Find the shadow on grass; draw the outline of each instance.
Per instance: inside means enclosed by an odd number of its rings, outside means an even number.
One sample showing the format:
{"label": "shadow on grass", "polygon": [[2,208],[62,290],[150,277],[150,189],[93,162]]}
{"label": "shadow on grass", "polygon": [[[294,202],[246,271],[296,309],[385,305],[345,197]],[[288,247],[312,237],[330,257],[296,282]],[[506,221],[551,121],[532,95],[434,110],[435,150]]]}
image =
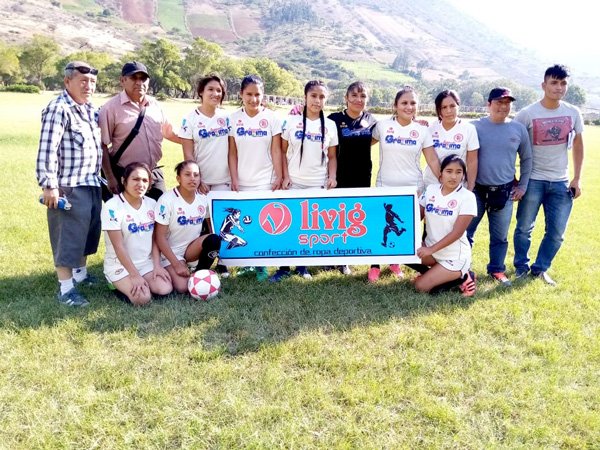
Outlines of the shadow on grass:
{"label": "shadow on grass", "polygon": [[[255,351],[266,345],[270,345],[287,340],[305,331],[336,332],[385,323],[391,320],[436,312],[446,314],[458,308],[467,308],[472,304],[489,296],[510,295],[510,290],[494,289],[472,298],[462,297],[457,291],[433,296],[415,293],[409,280],[397,281],[383,270],[381,280],[373,285],[366,282],[366,268],[359,268],[352,276],[344,276],[336,272],[320,272],[314,269],[315,277],[308,281],[295,276],[277,284],[267,282],[259,283],[253,278],[235,277],[222,280],[223,291],[217,298],[207,302],[196,301],[185,295],[172,295],[155,300],[148,307],[136,308],[121,301],[103,284],[81,289],[91,302],[90,307],[79,309],[58,305],[56,298],[56,281],[53,273],[39,272],[26,277],[17,277],[3,280],[0,287],[0,326],[6,329],[32,329],[44,327],[59,327],[67,323],[84,332],[101,333],[133,333],[142,339],[154,335],[169,335],[187,327],[203,349],[221,355],[232,355]],[[90,268],[90,272],[103,280],[102,267],[98,264]],[[414,275],[407,268],[407,279]]]}

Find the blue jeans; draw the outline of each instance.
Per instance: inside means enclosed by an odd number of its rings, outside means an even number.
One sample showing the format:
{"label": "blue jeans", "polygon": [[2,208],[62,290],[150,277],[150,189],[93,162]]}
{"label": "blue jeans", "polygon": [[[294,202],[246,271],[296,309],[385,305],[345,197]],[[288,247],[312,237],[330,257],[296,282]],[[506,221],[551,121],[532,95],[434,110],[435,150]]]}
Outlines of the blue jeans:
{"label": "blue jeans", "polygon": [[[512,216],[513,202],[509,199],[503,209],[496,211],[487,211],[489,226],[490,241],[489,246],[489,254],[490,260],[486,270],[489,274],[499,272],[505,272],[506,268],[505,264],[505,260],[508,248],[508,232]],[[467,237],[472,247],[474,240],[473,238],[476,230],[486,211],[484,202],[480,195],[474,190],[477,203],[477,215],[472,220],[467,229]]]}
{"label": "blue jeans", "polygon": [[520,202],[517,211],[517,224],[514,236],[514,248],[515,252],[514,265],[518,273],[529,271],[529,257],[528,253],[531,245],[531,235],[540,206],[543,206],[545,219],[545,232],[539,248],[535,262],[531,267],[532,272],[537,273],[548,270],[564,239],[564,235],[572,207],[573,200],[568,189],[568,181],[553,182],[538,180],[530,180],[526,193]]}

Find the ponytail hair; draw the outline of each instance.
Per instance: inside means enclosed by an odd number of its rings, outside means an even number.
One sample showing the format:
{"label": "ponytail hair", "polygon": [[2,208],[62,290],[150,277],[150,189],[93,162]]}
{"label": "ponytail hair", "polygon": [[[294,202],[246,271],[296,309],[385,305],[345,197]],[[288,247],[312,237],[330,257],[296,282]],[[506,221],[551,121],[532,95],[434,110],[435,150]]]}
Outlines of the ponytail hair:
{"label": "ponytail hair", "polygon": [[264,83],[262,79],[257,75],[247,75],[242,79],[241,83],[240,92],[243,92],[247,86],[251,84],[255,84],[264,90]]}
{"label": "ponytail hair", "polygon": [[182,171],[188,166],[191,165],[195,165],[199,167],[197,161],[195,160],[185,160],[180,162],[175,166],[174,170],[177,176],[180,176]]}
{"label": "ponytail hair", "polygon": [[349,85],[346,91],[346,96],[347,96],[353,91],[355,91],[359,93],[363,92],[368,95],[368,89],[364,82],[360,81],[355,81]]}
{"label": "ponytail hair", "polygon": [[[325,119],[324,114],[322,108],[319,114],[320,121],[321,127],[321,165],[323,165],[325,160],[324,144],[325,132]],[[321,80],[312,80],[307,82],[304,88],[305,99],[309,91],[316,87],[322,87],[327,90],[326,84]],[[305,103],[303,110],[303,118],[302,116],[303,124],[302,135],[300,151],[300,160],[299,165],[302,161],[303,151],[303,147],[306,129],[306,121],[307,107]]]}

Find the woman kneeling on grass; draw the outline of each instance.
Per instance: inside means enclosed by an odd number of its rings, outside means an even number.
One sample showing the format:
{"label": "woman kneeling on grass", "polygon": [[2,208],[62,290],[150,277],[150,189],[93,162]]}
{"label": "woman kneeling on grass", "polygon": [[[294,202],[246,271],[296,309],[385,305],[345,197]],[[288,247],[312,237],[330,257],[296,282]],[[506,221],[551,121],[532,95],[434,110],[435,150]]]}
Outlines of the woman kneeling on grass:
{"label": "woman kneeling on grass", "polygon": [[197,163],[191,160],[187,160],[178,164],[175,168],[178,187],[166,192],[159,198],[155,209],[156,219],[155,240],[162,254],[161,264],[168,272],[172,279],[175,290],[180,293],[187,293],[187,286],[191,268],[199,269],[208,269],[218,255],[221,241],[217,234],[208,234],[200,236],[202,228],[202,223],[207,212],[207,199],[205,195],[198,192],[200,181],[200,171]]}
{"label": "woman kneeling on grass", "polygon": [[152,294],[163,295],[169,294],[173,288],[169,274],[160,264],[160,253],[153,241],[153,232],[155,224],[154,215],[155,200],[145,196],[151,181],[151,171],[144,163],[132,163],[125,168],[122,180],[124,191],[105,202],[102,212],[102,227],[105,232],[106,251],[104,261],[104,273],[109,282],[134,305],[143,305],[150,302]]}
{"label": "woman kneeling on grass", "polygon": [[459,285],[464,296],[472,296],[475,292],[475,274],[469,270],[471,265],[471,247],[466,236],[466,230],[473,217],[477,215],[477,207],[474,194],[463,186],[466,175],[466,163],[457,155],[452,154],[443,159],[441,166],[440,184],[430,184],[420,198],[421,218],[425,218],[426,234],[424,245],[417,250],[417,254],[428,269],[414,280],[415,289],[420,292],[437,292]]}

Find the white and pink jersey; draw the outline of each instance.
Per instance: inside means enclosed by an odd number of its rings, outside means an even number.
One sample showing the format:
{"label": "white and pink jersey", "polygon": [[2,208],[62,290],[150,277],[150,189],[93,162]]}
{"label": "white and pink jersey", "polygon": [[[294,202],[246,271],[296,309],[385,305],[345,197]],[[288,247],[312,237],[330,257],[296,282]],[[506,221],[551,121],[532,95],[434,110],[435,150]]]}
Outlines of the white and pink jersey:
{"label": "white and pink jersey", "polygon": [[328,177],[328,147],[339,145],[336,125],[331,119],[324,118],[324,137],[322,132],[320,119],[312,120],[307,119],[301,158],[300,152],[303,134],[303,115],[289,115],[283,123],[282,139],[288,142],[287,159],[289,177],[293,184],[314,187],[321,187],[325,185]]}
{"label": "white and pink jersey", "polygon": [[246,189],[254,187],[269,185],[273,182],[274,172],[271,150],[272,137],[281,134],[281,120],[270,110],[265,108],[253,117],[248,116],[242,107],[230,115],[230,122],[229,135],[235,139],[238,159],[238,181],[241,189]]}
{"label": "white and pink jersey", "polygon": [[[448,195],[443,195],[439,183],[428,186],[420,198],[420,204],[425,210],[425,217],[426,233],[425,244],[429,247],[440,241],[452,231],[456,221],[460,215],[477,216],[477,204],[474,194],[461,185]],[[433,257],[438,261],[445,260],[454,260],[471,261],[471,247],[466,236],[466,230],[460,238],[444,248],[434,253]]]}
{"label": "white and pink jersey", "polygon": [[[107,231],[120,231],[122,234],[124,246],[131,261],[138,270],[148,267],[152,267],[151,257],[155,219],[154,209],[156,201],[147,197],[143,198],[141,207],[137,209],[130,205],[121,193],[106,202],[102,209],[101,218],[106,248],[104,260],[104,272],[112,279],[124,271],[123,265],[118,259],[112,243],[108,235]],[[147,272],[143,270],[139,273],[143,274]]]}
{"label": "white and pink jersey", "polygon": [[184,118],[178,134],[181,138],[193,140],[194,144],[194,157],[199,166],[202,181],[208,185],[217,185],[231,182],[228,164],[228,147],[229,119],[227,113],[221,109],[217,109],[213,117],[204,116],[197,108]]}
{"label": "white and pink jersey", "polygon": [[[200,236],[203,221],[207,213],[207,206],[208,204],[206,196],[197,192],[192,203],[188,203],[181,195],[177,188],[175,188],[164,193],[159,199],[156,205],[155,210],[156,222],[169,227],[167,235],[167,240],[171,249],[178,259],[183,260],[185,252],[190,243]],[[167,266],[171,264],[162,254],[161,261],[162,266]]]}
{"label": "white and pink jersey", "polygon": [[376,181],[376,186],[415,186],[420,193],[423,188],[423,179],[420,162],[423,148],[432,147],[433,143],[427,127],[413,121],[407,126],[400,125],[396,119],[387,119],[377,123],[373,131],[373,138],[379,141],[380,152],[379,169]]}
{"label": "white and pink jersey", "polygon": [[[466,164],[467,154],[468,151],[475,151],[479,149],[479,142],[477,132],[473,124],[469,122],[459,119],[457,123],[449,130],[445,129],[439,120],[430,125],[429,130],[433,141],[434,149],[440,161],[452,154],[457,154]],[[433,174],[429,166],[426,166],[424,172],[424,182],[425,186],[439,183],[439,181]]]}

